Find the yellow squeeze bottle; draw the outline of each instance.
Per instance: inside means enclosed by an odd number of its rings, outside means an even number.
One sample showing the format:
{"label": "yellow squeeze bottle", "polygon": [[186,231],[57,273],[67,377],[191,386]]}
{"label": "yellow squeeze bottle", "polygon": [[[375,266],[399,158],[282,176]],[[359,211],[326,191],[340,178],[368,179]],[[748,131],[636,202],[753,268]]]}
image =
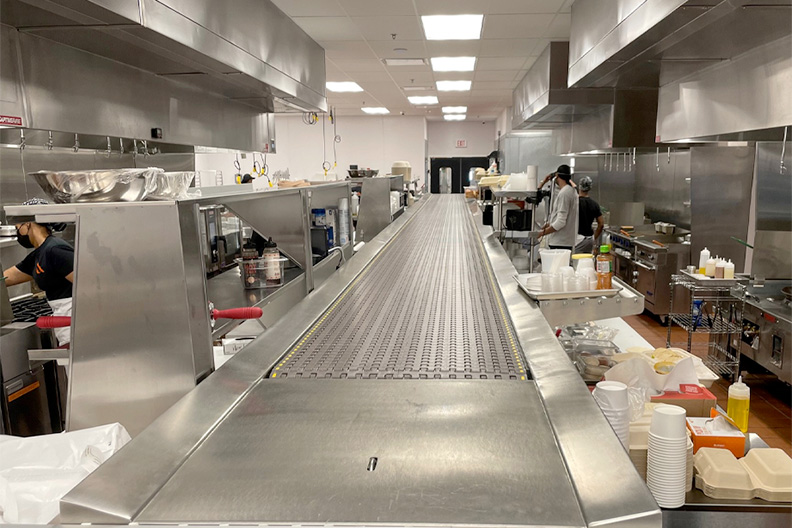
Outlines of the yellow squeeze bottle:
{"label": "yellow squeeze bottle", "polygon": [[731,385],[728,392],[727,414],[735,423],[744,434],[748,429],[748,422],[750,402],[750,389],[742,380],[741,375],[737,382]]}

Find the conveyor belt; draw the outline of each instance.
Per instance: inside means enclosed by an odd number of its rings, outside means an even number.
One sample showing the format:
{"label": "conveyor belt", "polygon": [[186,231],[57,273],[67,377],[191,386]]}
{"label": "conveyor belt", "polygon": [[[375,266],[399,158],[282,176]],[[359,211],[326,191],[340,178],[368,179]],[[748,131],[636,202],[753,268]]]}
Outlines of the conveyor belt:
{"label": "conveyor belt", "polygon": [[272,371],[271,377],[288,379],[307,378],[500,379],[524,380],[529,378],[522,353],[516,341],[480,240],[463,197],[459,195],[436,195],[406,224],[402,230],[305,334]]}

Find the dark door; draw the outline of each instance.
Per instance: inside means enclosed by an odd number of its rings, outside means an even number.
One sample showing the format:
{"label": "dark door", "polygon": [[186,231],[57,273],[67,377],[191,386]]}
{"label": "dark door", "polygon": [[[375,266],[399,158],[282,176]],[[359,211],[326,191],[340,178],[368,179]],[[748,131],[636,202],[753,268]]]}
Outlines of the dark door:
{"label": "dark door", "polygon": [[430,163],[430,192],[436,194],[440,194],[440,169],[444,167],[449,167],[452,171],[452,178],[451,193],[463,193],[463,187],[469,185],[469,172],[470,168],[478,167],[487,168],[487,157],[456,157],[454,158],[431,158]]}

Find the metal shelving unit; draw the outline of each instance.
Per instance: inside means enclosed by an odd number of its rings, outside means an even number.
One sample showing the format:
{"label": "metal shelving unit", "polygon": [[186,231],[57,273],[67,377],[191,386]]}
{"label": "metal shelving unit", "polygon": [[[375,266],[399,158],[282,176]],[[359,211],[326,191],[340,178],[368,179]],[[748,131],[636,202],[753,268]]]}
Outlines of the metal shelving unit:
{"label": "metal shelving unit", "polygon": [[[692,353],[694,334],[705,334],[711,336],[707,345],[707,354],[703,361],[712,370],[722,375],[736,379],[739,373],[740,350],[731,350],[729,346],[732,336],[741,332],[742,315],[744,311],[744,286],[739,279],[731,280],[715,280],[707,279],[701,280],[686,274],[672,275],[670,286],[670,311],[668,317],[667,346],[672,346],[672,330],[674,323],[687,332],[687,351]],[[688,313],[674,313],[674,301],[675,293],[678,288],[685,288],[690,299]],[[700,303],[697,315],[695,303]]]}

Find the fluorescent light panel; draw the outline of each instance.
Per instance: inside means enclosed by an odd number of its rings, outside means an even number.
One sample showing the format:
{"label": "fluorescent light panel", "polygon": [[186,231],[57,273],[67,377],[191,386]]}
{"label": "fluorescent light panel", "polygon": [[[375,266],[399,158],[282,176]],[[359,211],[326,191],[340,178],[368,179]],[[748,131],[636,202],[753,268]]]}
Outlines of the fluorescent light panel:
{"label": "fluorescent light panel", "polygon": [[405,91],[424,91],[433,90],[434,88],[430,86],[408,86],[401,88]]}
{"label": "fluorescent light panel", "polygon": [[388,114],[390,113],[388,109],[384,107],[362,107],[361,109],[364,113],[371,114]]}
{"label": "fluorescent light panel", "polygon": [[430,59],[433,70],[439,72],[462,71],[473,71],[475,67],[476,57],[434,57]]}
{"label": "fluorescent light panel", "polygon": [[442,107],[442,112],[446,114],[463,114],[467,112],[467,106],[445,106],[447,107]]}
{"label": "fluorescent light panel", "polygon": [[462,121],[466,119],[466,115],[464,114],[446,114],[443,116],[445,121]]}
{"label": "fluorescent light panel", "polygon": [[388,66],[425,66],[427,63],[425,59],[421,58],[386,58],[382,61]]}
{"label": "fluorescent light panel", "polygon": [[481,38],[482,28],[484,15],[480,14],[474,14],[472,15],[441,15],[423,16],[421,17],[425,33],[427,40],[476,40]]}
{"label": "fluorescent light panel", "polygon": [[363,88],[354,82],[326,82],[326,87],[329,91],[336,92],[364,92]]}
{"label": "fluorescent light panel", "polygon": [[407,98],[411,104],[418,105],[434,105],[439,103],[437,96],[411,96]]}
{"label": "fluorescent light panel", "polygon": [[471,88],[472,81],[460,80],[453,81],[437,81],[436,83],[438,91],[469,91]]}

